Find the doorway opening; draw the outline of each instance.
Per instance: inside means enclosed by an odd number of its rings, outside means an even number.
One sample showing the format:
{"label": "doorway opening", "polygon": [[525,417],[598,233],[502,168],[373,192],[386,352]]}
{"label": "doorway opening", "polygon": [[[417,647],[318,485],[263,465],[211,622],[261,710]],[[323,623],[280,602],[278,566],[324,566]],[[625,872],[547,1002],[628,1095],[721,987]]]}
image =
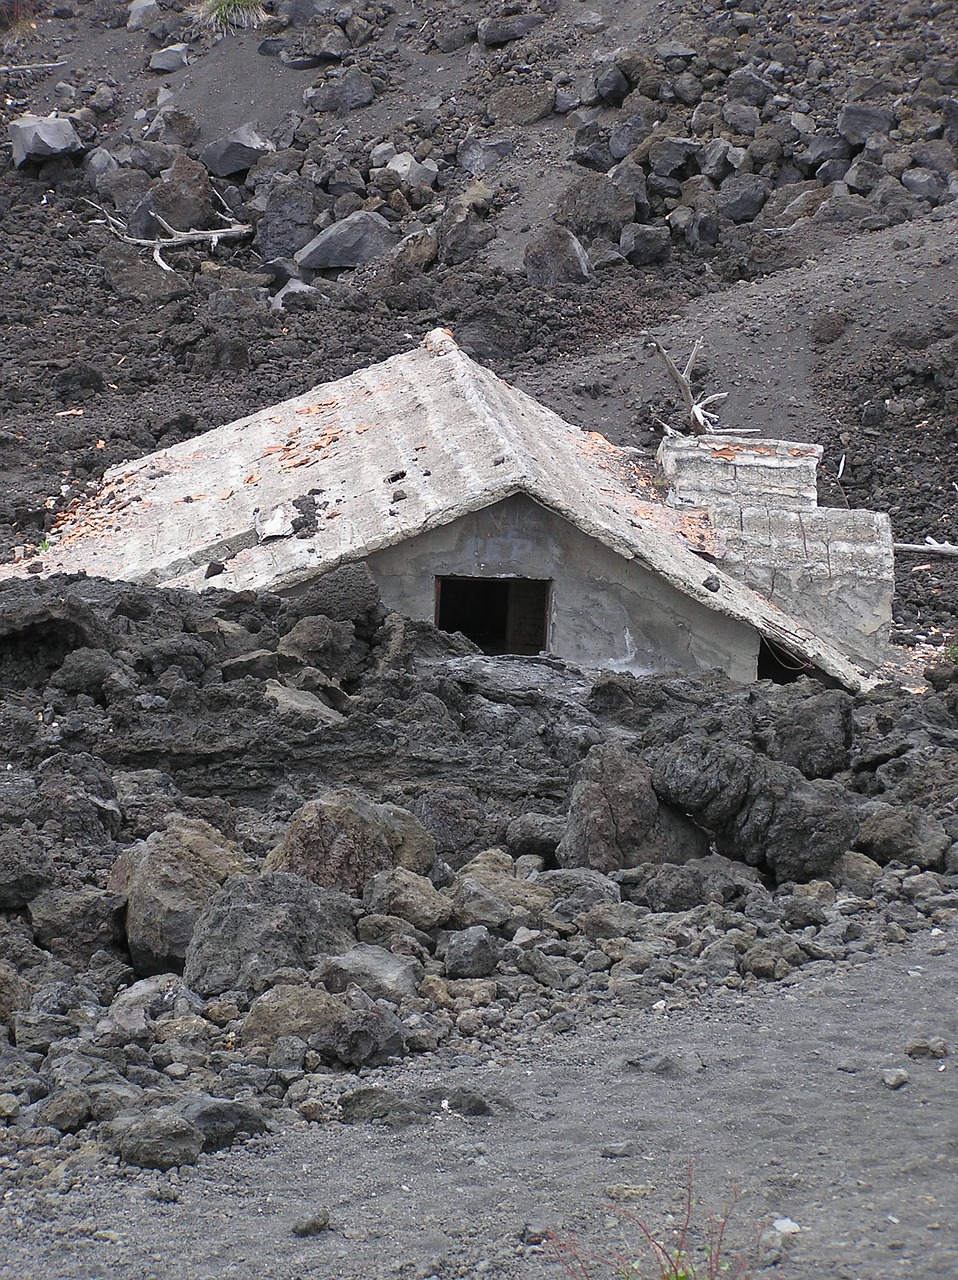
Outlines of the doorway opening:
{"label": "doorway opening", "polygon": [[462,633],[488,654],[538,654],[547,648],[551,581],[516,578],[484,578],[445,576],[436,578],[436,625],[442,630]]}

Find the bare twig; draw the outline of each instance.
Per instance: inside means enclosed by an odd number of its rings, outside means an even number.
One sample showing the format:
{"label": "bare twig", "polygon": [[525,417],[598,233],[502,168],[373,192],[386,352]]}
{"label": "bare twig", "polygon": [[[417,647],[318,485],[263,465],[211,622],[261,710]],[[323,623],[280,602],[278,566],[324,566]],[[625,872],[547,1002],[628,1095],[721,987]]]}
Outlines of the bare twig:
{"label": "bare twig", "polygon": [[67,65],[67,60],[61,60],[56,62],[48,63],[29,64],[0,66],[0,74],[10,74],[55,69]]}
{"label": "bare twig", "polygon": [[922,544],[894,543],[893,547],[896,552],[910,553],[926,555],[934,555],[946,557],[958,557],[958,545],[947,543],[939,543],[931,541]]}
{"label": "bare twig", "polygon": [[[221,240],[232,240],[244,238],[254,232],[251,225],[232,222],[226,227],[209,230],[194,230],[181,231],[172,227],[158,214],[152,215],[168,235],[152,239],[131,237],[127,233],[126,224],[99,205],[89,200],[83,201],[103,215],[107,229],[119,239],[135,246],[153,249],[156,255],[159,250],[193,244],[208,244],[214,249]],[[162,267],[166,264],[159,262]]]}
{"label": "bare twig", "polygon": [[645,338],[646,345],[652,348],[664,363],[670,375],[681,393],[684,405],[689,417],[689,427],[693,435],[702,435],[723,429],[717,427],[718,414],[710,410],[709,406],[725,399],[728,393],[720,392],[696,399],[691,387],[690,378],[697,357],[702,347],[701,339],[696,340],[683,370],[681,370],[662,345],[652,334],[646,332],[641,335]]}

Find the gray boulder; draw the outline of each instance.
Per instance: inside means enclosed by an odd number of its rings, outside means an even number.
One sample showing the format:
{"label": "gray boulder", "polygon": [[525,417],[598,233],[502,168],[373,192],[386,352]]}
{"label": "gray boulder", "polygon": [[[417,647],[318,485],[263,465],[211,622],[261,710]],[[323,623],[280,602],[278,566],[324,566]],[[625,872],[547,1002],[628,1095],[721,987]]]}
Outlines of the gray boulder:
{"label": "gray boulder", "polygon": [[341,1000],[324,990],[304,985],[279,984],[260,995],[253,1003],[243,1023],[242,1040],[247,1045],[272,1045],[284,1037],[296,1036],[305,1039],[325,1028],[340,1026],[347,1019],[347,1009]]}
{"label": "gray boulder", "polygon": [[318,85],[305,90],[303,95],[304,105],[318,113],[342,113],[357,109],[371,104],[375,97],[375,88],[371,77],[357,68],[353,68],[341,77],[327,79]]}
{"label": "gray boulder", "polygon": [[300,267],[310,270],[347,269],[357,267],[384,255],[395,244],[396,234],[390,223],[378,213],[358,210],[345,218],[332,224],[294,254],[294,259]]}
{"label": "gray boulder", "polygon": [[436,889],[428,879],[401,866],[375,876],[367,886],[364,898],[367,909],[371,913],[396,916],[407,921],[416,928],[427,932],[447,922],[452,913],[452,903],[447,896]]}
{"label": "gray boulder", "polygon": [[674,136],[668,136],[652,143],[647,152],[651,173],[664,177],[680,175],[698,155],[702,145],[694,139]]}
{"label": "gray boulder", "polygon": [[123,1161],[138,1167],[163,1171],[176,1167],[195,1164],[204,1146],[204,1136],[200,1129],[171,1107],[163,1107],[143,1115],[125,1116],[113,1121],[105,1137],[113,1139],[113,1145]]}
{"label": "gray boulder", "polygon": [[96,1043],[112,1048],[130,1044],[149,1045],[153,1040],[156,1020],[164,1014],[172,1012],[180,999],[196,1006],[198,1002],[179,977],[169,974],[163,974],[144,978],[119,992],[113,1000],[107,1013],[96,1026]]}
{"label": "gray boulder", "polygon": [[280,985],[266,992],[253,1003],[243,1025],[242,1036],[244,1043],[271,1046],[283,1037],[296,1036],[302,1039],[327,1062],[356,1067],[380,1063],[388,1058],[406,1053],[406,1039],[402,1023],[393,1009],[385,1002],[375,1001],[356,987],[351,987],[343,999],[313,987]]}
{"label": "gray boulder", "polygon": [[524,253],[524,266],[527,278],[533,284],[550,286],[561,283],[585,283],[592,277],[592,271],[587,254],[578,239],[566,227],[550,226],[526,246]]}
{"label": "gray boulder", "polygon": [[446,976],[451,979],[485,978],[493,972],[498,961],[500,946],[499,942],[486,926],[476,925],[464,930],[451,933],[447,940],[445,959]]}
{"label": "gray boulder", "polygon": [[620,107],[630,90],[629,80],[617,66],[613,65],[608,67],[599,74],[596,80],[596,92],[601,102],[606,106]]}
{"label": "gray boulder", "polygon": [[732,174],[724,180],[716,196],[718,211],[721,215],[735,223],[749,222],[758,215],[767,200],[770,189],[770,182],[759,174]]}
{"label": "gray boulder", "polygon": [[898,861],[908,865],[916,865],[924,869],[941,867],[944,855],[951,843],[951,839],[939,818],[913,805],[890,805],[880,801],[871,801],[864,808],[864,814],[854,847],[882,866],[892,861]]}
{"label": "gray boulder", "polygon": [[755,136],[761,124],[761,116],[757,107],[742,102],[730,101],[723,106],[722,113],[722,119],[735,133],[740,135]]}
{"label": "gray boulder", "polygon": [[133,0],[129,7],[129,14],[126,25],[127,30],[133,32],[144,30],[148,30],[162,20],[164,16],[163,11],[155,0]]}
{"label": "gray boulder", "polygon": [[255,1101],[243,1099],[217,1097],[206,1094],[196,1094],[177,1104],[176,1109],[185,1120],[199,1130],[203,1138],[203,1151],[210,1152],[226,1149],[240,1136],[254,1136],[266,1131],[266,1121],[262,1108]]}
{"label": "gray boulder", "polygon": [[543,872],[536,877],[535,883],[551,890],[557,895],[551,911],[559,920],[570,921],[601,903],[621,901],[621,891],[613,880],[599,872],[583,868],[570,868]]}
{"label": "gray boulder", "polygon": [[438,176],[438,164],[432,160],[419,161],[411,152],[404,151],[391,158],[387,163],[385,168],[396,175],[401,183],[409,187],[433,187]]}
{"label": "gray boulder", "polygon": [[856,800],[839,784],[829,781],[807,781],[797,769],[769,760],[740,745],[690,737],[656,748],[653,769],[653,785],[659,797],[680,809],[713,836],[717,853],[768,870],[781,882],[788,880],[803,882],[826,875],[843,852],[851,846],[859,826]]}
{"label": "gray boulder", "polygon": [[149,60],[149,68],[156,72],[167,74],[175,72],[186,66],[188,62],[189,45],[185,43],[176,43],[159,50],[152,54]]}
{"label": "gray boulder", "polygon": [[216,140],[204,147],[200,155],[201,162],[213,176],[225,177],[248,171],[264,156],[275,150],[274,144],[260,136],[253,123],[245,123],[224,137]]}
{"label": "gray boulder", "polygon": [[479,43],[487,47],[497,47],[522,38],[545,20],[544,15],[536,13],[520,13],[515,15],[487,18],[479,22],[477,30]]}
{"label": "gray boulder", "polygon": [[469,260],[495,236],[495,230],[486,220],[494,193],[478,179],[464,192],[447,202],[439,227],[440,234],[439,257],[445,265],[455,265]]}
{"label": "gray boulder", "polygon": [[555,216],[557,222],[566,227],[576,236],[588,242],[599,239],[617,242],[624,226],[632,222],[635,215],[635,201],[631,195],[604,173],[588,173],[577,179],[559,199]]}
{"label": "gray boulder", "polygon": [[733,71],[726,82],[725,89],[729,98],[760,108],[776,91],[775,86],[770,82],[762,78],[749,68],[744,67]]}
{"label": "gray boulder", "polygon": [[613,160],[622,160],[633,152],[652,132],[652,127],[647,118],[641,114],[636,114],[619,123],[612,129],[609,139],[609,150]]}
{"label": "gray boulder", "polygon": [[298,810],[281,841],[266,859],[265,870],[290,872],[304,877],[316,884],[358,893],[373,876],[397,865],[421,875],[429,872],[435,860],[435,840],[410,812],[392,804],[378,804],[350,789],[329,792]]}
{"label": "gray boulder", "polygon": [[40,163],[51,158],[79,154],[85,149],[70,119],[53,114],[43,117],[28,113],[11,121],[8,126],[8,134],[12,144],[14,164],[19,168],[30,162]]}
{"label": "gray boulder", "polygon": [[626,900],[648,906],[655,912],[674,912],[687,911],[700,904],[719,901],[725,903],[744,897],[750,888],[761,883],[761,878],[755,869],[717,854],[713,854],[679,865],[668,863],[657,866],[648,865],[616,876]]}
{"label": "gray boulder", "polygon": [[476,177],[488,171],[513,152],[515,145],[513,139],[482,137],[476,136],[471,129],[459,145],[456,158],[459,165],[472,176]]}
{"label": "gray boulder", "polygon": [[851,103],[842,108],[839,114],[837,124],[839,134],[853,147],[861,147],[872,135],[887,136],[895,125],[895,117],[889,109],[861,103]]}
{"label": "gray boulder", "polygon": [[564,831],[565,823],[563,817],[533,812],[527,812],[520,815],[509,824],[506,835],[506,841],[515,858],[525,855],[548,857],[553,856]]}
{"label": "gray boulder", "polygon": [[408,1050],[407,1039],[404,1024],[389,1003],[379,1000],[375,1001],[356,987],[351,987],[344,998],[347,1013],[345,1019],[335,1023],[331,1022],[308,1037],[309,1048],[319,1052],[326,1062],[340,1063],[353,1068],[382,1064],[393,1058],[404,1055]]}
{"label": "gray boulder", "polygon": [[681,862],[708,852],[703,834],[684,818],[661,804],[653,788],[650,768],[617,744],[603,744],[592,747],[579,769],[572,790],[566,830],[556,854],[562,867],[587,867],[605,874],[647,862]]}
{"label": "gray boulder", "polygon": [[10,829],[0,834],[0,910],[19,910],[55,881],[55,868],[51,857],[31,823],[26,823],[20,830]]}
{"label": "gray boulder", "polygon": [[311,969],[320,955],[341,954],[355,945],[352,903],[344,894],[321,888],[300,876],[276,872],[256,878],[233,876],[210,898],[197,921],[185,960],[185,979],[191,988],[208,997],[228,990],[260,990],[277,970],[290,968]]}
{"label": "gray boulder", "polygon": [[937,174],[930,169],[917,166],[903,172],[901,179],[902,184],[909,193],[921,199],[937,202],[942,193],[942,184]]}
{"label": "gray boulder", "polygon": [[619,252],[634,266],[640,267],[663,261],[671,253],[671,237],[669,227],[661,225],[645,225],[633,223],[624,228],[619,240]]}
{"label": "gray boulder", "polygon": [[72,964],[83,966],[95,952],[120,945],[123,937],[122,913],[124,903],[121,895],[93,886],[84,886],[78,889],[50,888],[34,897],[27,908],[36,943]]}
{"label": "gray boulder", "polygon": [[415,999],[424,974],[423,966],[419,962],[408,957],[397,956],[379,946],[360,943],[342,956],[329,958],[319,968],[316,975],[331,993],[342,993],[353,983],[374,999],[384,999],[398,1004],[405,1000]]}
{"label": "gray boulder", "polygon": [[160,218],[176,230],[198,230],[209,229],[218,224],[219,220],[212,201],[212,192],[207,171],[204,166],[184,155],[177,155],[171,166],[152,187],[147,195],[129,214],[127,226],[130,235],[137,238],[152,239],[166,234],[158,219]]}
{"label": "gray boulder", "polygon": [[108,887],[127,898],[127,939],[134,967],[141,975],[181,969],[198,916],[212,894],[231,876],[241,872],[242,866],[236,846],[205,822],[181,818],[121,854],[111,872]]}

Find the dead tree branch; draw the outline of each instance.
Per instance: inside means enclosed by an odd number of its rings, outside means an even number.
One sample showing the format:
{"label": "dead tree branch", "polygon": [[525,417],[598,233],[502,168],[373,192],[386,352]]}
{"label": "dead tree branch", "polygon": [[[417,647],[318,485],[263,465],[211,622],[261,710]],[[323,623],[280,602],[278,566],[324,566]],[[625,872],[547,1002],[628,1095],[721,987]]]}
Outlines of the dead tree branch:
{"label": "dead tree branch", "polygon": [[[128,236],[126,224],[93,201],[85,200],[86,204],[95,209],[104,217],[103,225],[120,240],[131,245],[152,249],[156,258],[160,250],[195,244],[208,244],[214,249],[220,241],[241,239],[254,233],[252,226],[231,221],[226,227],[209,230],[176,230],[158,214],[153,215],[156,221],[167,234],[163,237],[148,239]],[[158,265],[166,265],[158,260]]]}
{"label": "dead tree branch", "polygon": [[893,543],[894,552],[949,557],[958,557],[958,545],[947,543],[939,543],[932,541],[923,544]]}
{"label": "dead tree branch", "polygon": [[15,65],[0,66],[0,74],[12,74],[25,72],[44,71],[58,68],[67,65],[67,60],[61,60],[56,62],[46,63]]}
{"label": "dead tree branch", "polygon": [[[680,391],[689,422],[689,431],[695,435],[728,432],[733,429],[717,427],[718,415],[708,407],[727,398],[728,393],[720,392],[697,398],[693,392],[690,380],[695,361],[702,348],[702,339],[696,339],[684,369],[680,369],[659,341],[651,333],[643,332],[644,344],[653,350],[660,358]],[[736,431],[735,434],[753,434],[753,428],[742,431]],[[667,433],[672,429],[666,428]]]}

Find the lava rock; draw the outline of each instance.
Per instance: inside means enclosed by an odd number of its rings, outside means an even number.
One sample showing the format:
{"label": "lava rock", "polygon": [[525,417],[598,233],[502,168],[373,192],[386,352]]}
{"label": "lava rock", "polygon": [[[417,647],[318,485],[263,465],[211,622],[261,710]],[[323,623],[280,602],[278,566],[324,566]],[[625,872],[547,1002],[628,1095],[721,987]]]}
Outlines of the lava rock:
{"label": "lava rock", "polygon": [[176,1109],[183,1118],[200,1132],[203,1138],[203,1151],[211,1152],[228,1148],[240,1136],[254,1136],[264,1132],[267,1127],[263,1109],[253,1100],[214,1097],[207,1094],[196,1094],[177,1104]]}
{"label": "lava rock", "polygon": [[243,870],[236,847],[205,822],[180,818],[121,854],[110,875],[109,887],[127,898],[126,934],[134,968],[141,975],[182,969],[197,918],[211,896],[229,877]]}
{"label": "lava rock", "polygon": [[189,45],[182,43],[177,43],[159,50],[152,54],[149,60],[149,68],[154,71],[166,74],[175,72],[186,66],[188,62]]}
{"label": "lava rock", "polygon": [[663,261],[671,253],[671,236],[668,226],[654,225],[630,224],[624,228],[619,240],[619,252],[634,266],[644,266]]}
{"label": "lava rock", "polygon": [[403,1000],[415,999],[424,974],[423,966],[413,959],[395,955],[378,946],[361,943],[345,954],[325,961],[319,968],[316,975],[329,991],[334,993],[343,992],[353,983],[374,999],[384,999],[399,1005]]}
{"label": "lava rock", "polygon": [[753,866],[767,866],[779,882],[792,880],[800,882],[828,874],[840,855],[852,845],[859,823],[855,800],[837,782],[804,780],[799,771],[764,758],[738,744],[703,740],[689,736],[656,749],[652,783],[659,796],[682,810],[713,835],[717,852]]}
{"label": "lava rock", "polygon": [[321,84],[304,90],[303,101],[306,106],[317,113],[343,113],[369,105],[374,101],[376,91],[371,77],[357,68],[352,68],[341,77],[325,79]]}
{"label": "lava rock", "polygon": [[297,1036],[304,1039],[328,1027],[340,1027],[347,1020],[347,1009],[343,1002],[326,991],[309,986],[280,984],[265,992],[254,1001],[243,1023],[242,1038],[246,1045],[272,1045],[282,1037]]}
{"label": "lava rock", "polygon": [[200,160],[211,175],[219,177],[227,177],[247,171],[266,155],[276,150],[274,144],[260,136],[253,123],[245,123],[225,136],[210,143],[201,151]]}
{"label": "lava rock", "polygon": [[524,253],[524,268],[530,283],[545,286],[550,286],[561,283],[576,284],[588,282],[593,275],[587,254],[578,239],[566,227],[550,226],[526,246]]}
{"label": "lava rock", "polygon": [[732,174],[723,181],[716,197],[718,212],[736,224],[753,220],[761,210],[769,195],[770,185],[767,179],[757,174]]}
{"label": "lava rock", "polygon": [[417,928],[427,932],[447,922],[452,914],[452,904],[448,896],[435,889],[429,880],[403,867],[396,867],[373,877],[366,889],[364,900],[368,912],[396,916],[407,921]]}
{"label": "lava rock", "polygon": [[550,85],[507,85],[491,95],[488,106],[491,117],[501,126],[513,126],[530,125],[546,117],[552,112],[556,94]]}
{"label": "lava rock", "polygon": [[498,47],[522,38],[546,20],[544,15],[535,13],[520,13],[513,15],[483,19],[478,23],[477,36],[480,44],[487,47]]}
{"label": "lava rock", "polygon": [[515,142],[509,138],[478,137],[470,130],[458,147],[456,155],[457,163],[471,176],[476,177],[488,171],[513,152],[515,148]]}
{"label": "lava rock", "polygon": [[576,776],[571,794],[566,830],[555,854],[562,867],[587,867],[605,873],[646,862],[680,862],[707,851],[703,834],[680,816],[661,806],[652,785],[652,775],[648,767],[617,744],[604,744],[592,747]]}
{"label": "lava rock", "polygon": [[395,242],[395,231],[389,222],[378,213],[358,210],[341,220],[332,224],[294,254],[294,260],[300,267],[309,270],[349,269],[357,267],[384,255]]}
{"label": "lava rock", "polygon": [[41,163],[49,159],[79,154],[84,150],[84,146],[71,120],[54,114],[42,117],[29,113],[16,118],[9,123],[7,131],[12,144],[14,164],[19,168],[28,163]]}
{"label": "lava rock", "polygon": [[320,954],[340,954],[356,944],[351,900],[343,894],[321,889],[301,876],[275,872],[256,878],[233,876],[209,899],[196,924],[186,956],[184,974],[189,987],[208,997],[230,990],[255,990],[261,988],[275,971],[288,968],[311,969]]}
{"label": "lava rock", "polygon": [[483,978],[492,973],[498,963],[500,944],[487,927],[479,925],[449,934],[446,944],[445,961],[446,974],[451,979]]}
{"label": "lava rock", "polygon": [[195,1164],[204,1146],[204,1136],[198,1127],[170,1107],[163,1107],[142,1116],[119,1118],[113,1122],[106,1136],[108,1140],[112,1135],[118,1153],[126,1163],[143,1168],[165,1171],[175,1167]]}
{"label": "lava rock", "polygon": [[429,873],[435,859],[435,840],[410,812],[395,805],[376,803],[354,791],[343,790],[329,792],[298,810],[282,840],[268,856],[264,868],[267,872],[284,871],[303,876],[314,883],[358,893],[373,876],[394,866],[401,866],[420,875]]}
{"label": "lava rock", "polygon": [[617,242],[624,227],[632,222],[635,215],[635,200],[606,174],[589,173],[576,180],[559,199],[555,215],[556,221],[567,228],[576,236],[587,242],[601,239]]}
{"label": "lava rock", "polygon": [[177,230],[197,230],[210,229],[220,221],[214,208],[208,173],[204,166],[184,155],[178,155],[165,175],[152,186],[148,194],[129,215],[127,229],[131,236],[144,239],[162,238],[167,234],[159,222],[158,217]]}
{"label": "lava rock", "polygon": [[895,125],[895,116],[889,109],[862,103],[850,103],[840,110],[837,122],[838,133],[853,147],[861,147],[874,135],[887,136]]}
{"label": "lava rock", "polygon": [[28,907],[29,919],[37,943],[77,967],[83,967],[95,952],[121,944],[123,936],[122,916],[124,900],[119,894],[92,886],[85,886],[77,889],[50,888],[33,898]]}
{"label": "lava rock", "polygon": [[23,907],[55,881],[55,868],[52,858],[31,824],[27,824],[18,831],[9,829],[0,835],[0,910],[16,910]]}

